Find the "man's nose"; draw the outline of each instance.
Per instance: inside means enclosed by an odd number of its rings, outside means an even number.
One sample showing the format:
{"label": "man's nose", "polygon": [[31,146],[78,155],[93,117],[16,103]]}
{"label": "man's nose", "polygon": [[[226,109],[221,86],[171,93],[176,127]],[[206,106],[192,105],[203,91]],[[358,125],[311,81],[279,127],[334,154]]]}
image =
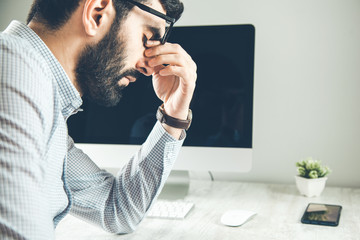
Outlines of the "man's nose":
{"label": "man's nose", "polygon": [[136,66],[135,66],[138,71],[147,76],[149,76],[153,74],[154,72],[154,68],[150,67],[148,64],[149,59],[144,57],[142,58],[137,62]]}

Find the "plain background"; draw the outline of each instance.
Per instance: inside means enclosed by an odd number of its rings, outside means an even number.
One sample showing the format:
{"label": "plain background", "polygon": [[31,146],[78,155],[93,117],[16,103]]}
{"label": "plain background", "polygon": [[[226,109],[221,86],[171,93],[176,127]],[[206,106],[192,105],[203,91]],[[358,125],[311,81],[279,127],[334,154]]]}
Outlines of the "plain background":
{"label": "plain background", "polygon": [[[250,173],[235,174],[213,173],[216,179],[226,179],[261,182],[293,183],[296,173],[295,162],[310,156],[321,160],[334,171],[329,177],[328,184],[334,186],[360,187],[360,75],[360,0],[221,0],[185,0],[185,13],[177,25],[209,25],[250,23],[256,27],[255,66],[254,122],[254,152],[253,169]],[[4,29],[12,19],[25,20],[32,0],[0,0],[0,30]],[[192,173],[195,177],[201,173]]]}

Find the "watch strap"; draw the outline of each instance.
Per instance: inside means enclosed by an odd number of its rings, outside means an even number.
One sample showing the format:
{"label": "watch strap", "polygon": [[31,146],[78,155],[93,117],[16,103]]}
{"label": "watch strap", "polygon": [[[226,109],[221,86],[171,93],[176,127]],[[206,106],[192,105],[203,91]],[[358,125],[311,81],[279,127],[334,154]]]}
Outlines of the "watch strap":
{"label": "watch strap", "polygon": [[192,112],[189,108],[189,112],[186,120],[183,120],[172,117],[166,114],[165,110],[164,109],[164,104],[163,104],[158,108],[157,112],[156,117],[161,123],[165,123],[167,125],[175,128],[188,130],[191,124],[192,120]]}

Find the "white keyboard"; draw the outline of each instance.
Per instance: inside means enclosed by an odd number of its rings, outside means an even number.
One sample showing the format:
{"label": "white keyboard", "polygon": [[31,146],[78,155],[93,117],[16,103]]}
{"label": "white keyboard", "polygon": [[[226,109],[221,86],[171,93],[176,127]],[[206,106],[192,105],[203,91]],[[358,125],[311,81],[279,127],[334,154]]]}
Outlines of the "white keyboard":
{"label": "white keyboard", "polygon": [[153,205],[146,216],[156,218],[177,219],[184,219],[189,212],[194,206],[194,203],[183,201],[175,201],[161,200],[157,200]]}

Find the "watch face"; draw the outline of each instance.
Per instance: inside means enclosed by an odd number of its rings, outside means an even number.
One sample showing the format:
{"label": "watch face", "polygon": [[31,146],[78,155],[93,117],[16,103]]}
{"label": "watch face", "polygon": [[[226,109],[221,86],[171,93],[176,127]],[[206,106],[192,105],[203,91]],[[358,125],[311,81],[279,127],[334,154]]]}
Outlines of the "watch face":
{"label": "watch face", "polygon": [[157,114],[156,112],[156,117],[159,122],[164,123],[165,123],[166,118],[165,120],[162,109],[162,107],[161,105],[158,109]]}
{"label": "watch face", "polygon": [[190,108],[189,111],[188,115],[187,120],[191,121],[189,122],[191,123],[193,117],[192,112],[192,111]]}

